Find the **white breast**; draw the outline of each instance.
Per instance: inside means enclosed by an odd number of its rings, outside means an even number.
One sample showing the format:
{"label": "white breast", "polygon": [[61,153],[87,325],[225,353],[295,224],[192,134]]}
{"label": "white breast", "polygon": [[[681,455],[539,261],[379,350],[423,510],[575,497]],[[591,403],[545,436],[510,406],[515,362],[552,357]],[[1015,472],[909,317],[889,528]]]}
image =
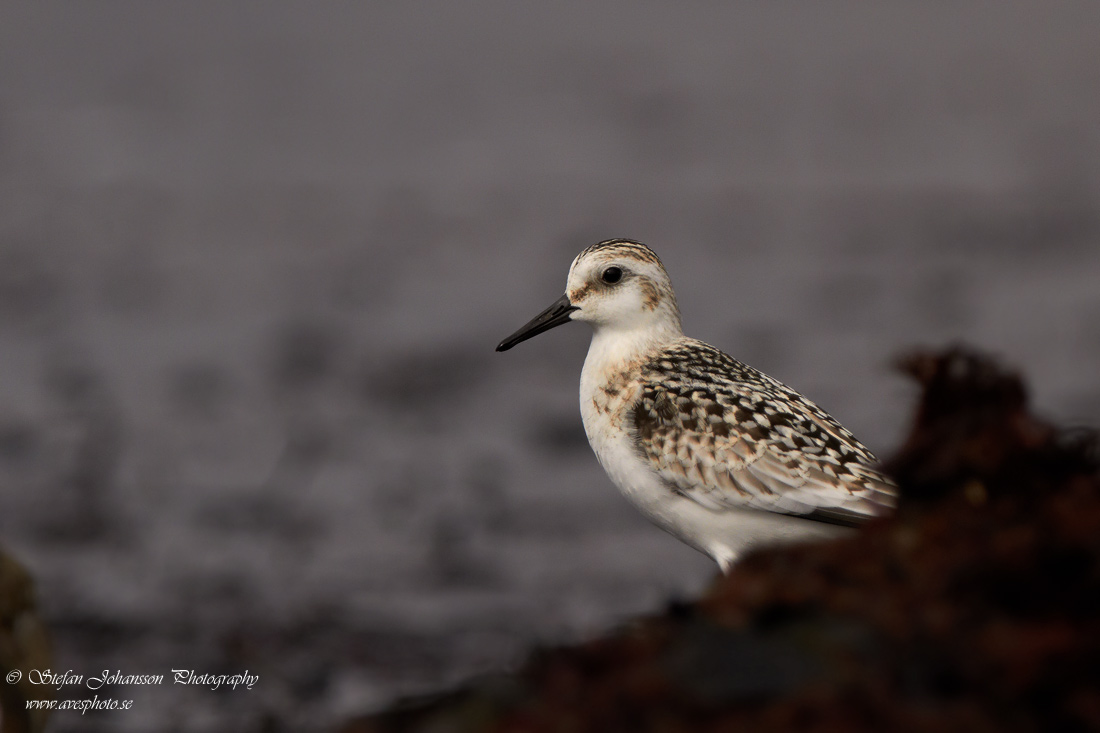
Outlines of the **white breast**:
{"label": "white breast", "polygon": [[636,449],[629,413],[640,391],[637,369],[631,367],[631,361],[617,358],[624,350],[596,335],[593,341],[581,375],[580,404],[583,423],[591,446],[605,472],[627,499],[651,521],[693,547],[716,558],[732,554],[721,542],[717,546],[713,538],[727,533],[712,528],[720,516],[677,494],[662,480],[645,456]]}
{"label": "white breast", "polygon": [[644,512],[650,515],[659,510],[661,495],[669,493],[647,460],[635,449],[629,410],[641,391],[636,369],[630,360],[621,358],[623,349],[609,339],[601,338],[598,333],[594,337],[581,374],[580,393],[580,406],[583,423],[589,441],[601,465],[618,488]]}

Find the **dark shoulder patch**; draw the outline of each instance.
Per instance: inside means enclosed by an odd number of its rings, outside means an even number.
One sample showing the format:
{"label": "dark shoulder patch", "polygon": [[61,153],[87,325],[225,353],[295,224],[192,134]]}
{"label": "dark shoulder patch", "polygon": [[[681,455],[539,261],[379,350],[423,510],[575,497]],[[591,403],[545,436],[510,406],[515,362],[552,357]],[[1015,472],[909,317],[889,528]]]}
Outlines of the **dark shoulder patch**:
{"label": "dark shoulder patch", "polygon": [[674,403],[666,391],[660,391],[657,395],[654,404],[654,410],[659,418],[667,421],[672,419],[676,413],[676,408]]}

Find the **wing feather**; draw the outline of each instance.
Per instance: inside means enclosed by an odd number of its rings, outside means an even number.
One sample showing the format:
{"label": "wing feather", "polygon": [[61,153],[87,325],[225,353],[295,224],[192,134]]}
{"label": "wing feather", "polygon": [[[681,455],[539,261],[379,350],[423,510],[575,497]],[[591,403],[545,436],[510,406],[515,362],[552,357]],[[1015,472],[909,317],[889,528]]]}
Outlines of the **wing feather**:
{"label": "wing feather", "polygon": [[[875,457],[846,430],[819,407],[772,379],[715,350],[705,371],[695,375],[679,363],[678,374],[689,377],[670,380],[663,374],[654,374],[645,382],[632,411],[637,448],[673,490],[714,511],[751,509],[781,513],[845,525],[856,525],[892,510],[896,502],[896,486],[878,470]],[[725,365],[733,378],[715,378],[714,360],[733,362]]]}

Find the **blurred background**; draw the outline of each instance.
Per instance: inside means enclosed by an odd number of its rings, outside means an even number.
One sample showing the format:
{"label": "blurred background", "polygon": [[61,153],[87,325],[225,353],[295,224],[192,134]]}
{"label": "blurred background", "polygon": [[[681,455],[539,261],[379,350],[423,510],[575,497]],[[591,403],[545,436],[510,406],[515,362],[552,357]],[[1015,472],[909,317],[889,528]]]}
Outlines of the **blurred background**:
{"label": "blurred background", "polygon": [[1086,3],[760,3],[677,5],[566,2],[540,8],[502,3],[110,3],[5,6],[0,12],[0,543],[33,573],[60,671],[259,673],[253,691],[214,691],[169,685],[99,691],[136,702],[129,712],[54,715],[54,731],[325,730],[351,715],[517,662],[532,645],[580,639],[699,591],[715,573],[713,563],[647,524],[618,494],[589,452],[577,409],[577,382],[590,334],[582,324],[560,329],[499,355],[494,344],[559,296],[573,255],[592,242],[621,235],[646,241],[661,255],[677,288],[686,330],[813,397],[883,457],[905,436],[914,392],[889,366],[906,348],[963,340],[999,355],[1028,374],[1040,412],[1067,424],[1100,423],[1100,8]]}

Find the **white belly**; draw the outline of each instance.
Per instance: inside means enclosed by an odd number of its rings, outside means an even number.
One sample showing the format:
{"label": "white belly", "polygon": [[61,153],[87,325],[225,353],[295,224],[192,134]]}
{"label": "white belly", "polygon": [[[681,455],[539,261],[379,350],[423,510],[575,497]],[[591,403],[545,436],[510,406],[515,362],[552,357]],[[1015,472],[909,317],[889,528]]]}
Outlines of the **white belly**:
{"label": "white belly", "polygon": [[710,509],[676,492],[665,483],[634,444],[631,410],[641,388],[637,362],[629,355],[638,352],[596,332],[581,374],[580,405],[583,422],[591,446],[607,474],[629,501],[654,523],[687,544],[712,557],[725,570],[742,554],[753,548],[836,537],[846,529],[792,516],[757,510]]}
{"label": "white belly", "polygon": [[626,411],[601,411],[592,397],[585,398],[582,388],[581,413],[588,439],[601,465],[612,481],[629,501],[654,523],[680,540],[715,559],[724,570],[745,552],[759,547],[832,538],[844,534],[843,528],[791,516],[763,511],[730,509],[715,511],[677,493],[665,483],[635,447],[629,425],[623,424]]}

